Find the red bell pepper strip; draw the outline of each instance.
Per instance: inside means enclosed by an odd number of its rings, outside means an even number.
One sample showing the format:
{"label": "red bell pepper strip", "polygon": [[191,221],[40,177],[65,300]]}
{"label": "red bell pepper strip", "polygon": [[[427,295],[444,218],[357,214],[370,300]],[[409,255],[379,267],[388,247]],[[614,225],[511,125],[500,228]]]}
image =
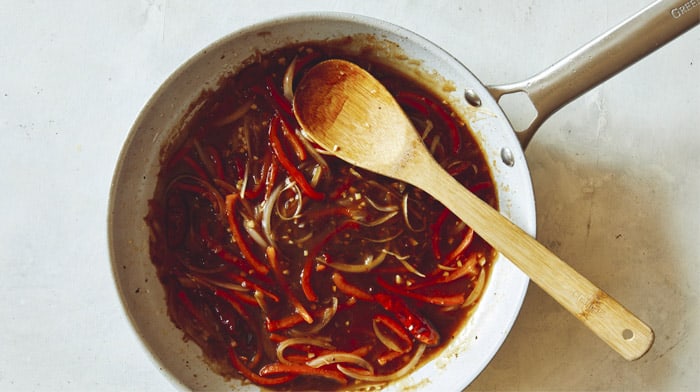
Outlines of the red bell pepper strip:
{"label": "red bell pepper strip", "polygon": [[316,302],[318,298],[312,286],[311,277],[314,265],[316,263],[315,259],[329,240],[343,231],[350,229],[357,229],[361,225],[357,222],[348,220],[339,225],[314,246],[314,248],[309,252],[301,274],[301,287],[306,297],[309,301]]}
{"label": "red bell pepper strip", "polygon": [[395,319],[384,314],[378,314],[373,317],[373,322],[380,324],[387,328],[389,330],[400,340],[401,344],[399,347],[402,350],[399,352],[405,353],[411,351],[413,346],[413,342],[405,328],[397,321]]}
{"label": "red bell pepper strip", "polygon": [[377,281],[380,286],[386,290],[394,294],[424,302],[436,305],[445,306],[462,305],[466,299],[466,293],[462,292],[455,294],[444,295],[438,294],[427,294],[412,290],[405,289],[392,284],[379,277],[378,276]]}
{"label": "red bell pepper strip", "polygon": [[265,365],[261,368],[260,373],[261,376],[284,374],[289,375],[308,376],[319,377],[332,380],[342,385],[348,384],[346,376],[339,371],[331,369],[326,369],[321,367],[315,368],[302,364],[285,364],[277,362]]}
{"label": "red bell pepper strip", "polygon": [[346,281],[342,274],[336,271],[332,276],[332,280],[340,292],[355,298],[367,301],[372,301],[373,297],[372,295],[355,286],[351,284]]}
{"label": "red bell pepper strip", "polygon": [[397,318],[415,339],[429,346],[433,346],[439,343],[440,337],[436,329],[431,325],[429,321],[411,310],[401,299],[382,293],[375,294],[375,300],[389,312]]}
{"label": "red bell pepper strip", "polygon": [[300,314],[304,320],[309,324],[313,323],[313,318],[300,301],[292,290],[284,276],[281,269],[275,248],[270,246],[265,250],[274,275],[282,289],[287,296],[290,303],[294,306],[296,313]]}
{"label": "red bell pepper strip", "polygon": [[286,155],[283,148],[278,134],[281,122],[280,117],[276,115],[270,122],[269,133],[269,138],[271,147],[277,158],[282,166],[296,182],[304,194],[309,197],[316,200],[322,200],[325,196],[324,194],[315,190],[309,183],[303,174],[291,160]]}
{"label": "red bell pepper strip", "polygon": [[298,135],[294,131],[296,127],[291,124],[291,121],[284,116],[280,115],[282,130],[287,139],[289,140],[296,155],[300,161],[304,161],[306,158],[306,150]]}
{"label": "red bell pepper strip", "polygon": [[201,314],[197,309],[189,297],[184,290],[180,290],[175,294],[180,302],[190,314],[196,318],[200,323],[206,323],[206,321]]}
{"label": "red bell pepper strip", "polygon": [[181,159],[186,163],[194,170],[198,177],[204,180],[208,180],[210,178],[209,177],[204,168],[190,156],[185,156]]}
{"label": "red bell pepper strip", "polygon": [[276,105],[288,115],[293,117],[293,112],[291,103],[283,96],[275,84],[272,78],[268,77],[266,80],[266,88],[270,96]]}
{"label": "red bell pepper strip", "polygon": [[288,374],[277,377],[265,377],[258,374],[251,370],[244,364],[235,351],[234,347],[230,346],[229,349],[229,359],[234,368],[246,378],[259,385],[265,386],[278,385],[291,381],[298,376],[293,374]]}
{"label": "red bell pepper strip", "polygon": [[456,155],[461,149],[461,139],[458,127],[454,120],[444,108],[444,107],[428,97],[411,92],[403,91],[396,94],[396,99],[400,101],[409,102],[414,102],[419,101],[425,104],[438,115],[448,128],[453,145],[452,150]]}
{"label": "red bell pepper strip", "polygon": [[239,194],[230,194],[226,196],[226,215],[228,219],[233,241],[237,244],[243,256],[253,269],[261,275],[266,275],[269,271],[268,267],[264,265],[252,251],[245,240],[242,232],[235,218],[235,214],[237,203],[239,199]]}
{"label": "red bell pepper strip", "polygon": [[211,236],[209,232],[207,223],[203,221],[200,227],[200,235],[205,246],[215,255],[219,257],[223,260],[229,263],[234,265],[243,270],[247,270],[248,267],[244,261],[240,258],[232,254],[225,249],[223,245],[219,243],[214,239]]}
{"label": "red bell pepper strip", "polygon": [[431,235],[431,242],[433,253],[435,257],[438,261],[442,259],[442,254],[440,248],[441,229],[444,223],[448,217],[451,213],[446,207],[441,213],[436,220],[430,227],[432,232]]}

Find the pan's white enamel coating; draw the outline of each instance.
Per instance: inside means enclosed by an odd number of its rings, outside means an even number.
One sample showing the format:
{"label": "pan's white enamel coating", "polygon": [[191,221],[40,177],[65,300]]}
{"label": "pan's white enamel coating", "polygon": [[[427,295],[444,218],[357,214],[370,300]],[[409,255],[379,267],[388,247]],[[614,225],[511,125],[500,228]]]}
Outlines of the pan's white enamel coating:
{"label": "pan's white enamel coating", "polygon": [[[126,310],[135,329],[161,370],[175,385],[184,389],[219,390],[226,388],[257,390],[253,385],[242,385],[237,381],[226,381],[208,369],[197,346],[183,341],[182,332],[174,327],[167,315],[164,293],[149,258],[148,229],[144,220],[156,183],[162,149],[176,137],[178,127],[189,106],[203,90],[215,88],[220,76],[236,71],[242,62],[258,51],[266,52],[292,43],[355,36],[358,42],[372,42],[387,63],[423,77],[435,78],[445,98],[451,101],[468,121],[481,143],[497,185],[500,211],[530,234],[535,235],[535,206],[529,174],[524,155],[508,121],[485,87],[462,64],[427,40],[401,28],[378,20],[353,15],[324,13],[298,15],[253,26],[217,41],[185,63],[166,81],[147,104],[136,121],[125,144],[113,179],[109,213],[110,246],[114,275]],[[528,278],[508,261],[498,258],[481,303],[468,323],[442,354],[407,377],[391,385],[388,389],[425,388],[455,391],[465,388],[489,362],[507,335],[518,313],[528,285]],[[466,90],[470,90],[481,99],[480,108],[469,105],[463,97]]]}

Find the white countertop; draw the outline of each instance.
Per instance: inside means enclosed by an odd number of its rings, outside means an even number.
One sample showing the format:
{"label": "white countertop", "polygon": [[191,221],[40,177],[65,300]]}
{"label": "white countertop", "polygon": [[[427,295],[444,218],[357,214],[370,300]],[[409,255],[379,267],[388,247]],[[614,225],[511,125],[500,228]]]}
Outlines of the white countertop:
{"label": "white countertop", "polygon": [[[446,0],[380,2],[376,1],[225,1],[125,0],[121,1],[3,1],[0,6],[0,287],[0,391],[169,390],[173,388],[144,350],[125,316],[112,278],[107,245],[107,207],[111,178],[120,149],[142,106],[167,76],[189,57],[213,41],[241,27],[279,15],[314,10],[345,11],[373,16],[411,29],[451,52],[487,84],[518,81],[544,68],[644,6],[645,0],[536,1]],[[538,239],[655,328],[656,341],[650,352],[634,363],[623,360],[533,284],[530,288],[521,313],[505,345],[469,390],[695,390],[700,384],[700,239],[700,169],[700,28],[696,28],[560,111],[543,125],[526,152],[537,197]]]}

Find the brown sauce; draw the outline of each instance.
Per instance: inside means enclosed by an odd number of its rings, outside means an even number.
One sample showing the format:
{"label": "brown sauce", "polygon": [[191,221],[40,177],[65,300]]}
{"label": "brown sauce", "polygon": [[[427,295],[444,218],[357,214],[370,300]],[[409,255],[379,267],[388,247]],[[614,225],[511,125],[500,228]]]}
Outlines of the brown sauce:
{"label": "brown sauce", "polygon": [[331,389],[386,382],[410,370],[406,367],[438,353],[465,322],[477,301],[492,262],[493,250],[427,194],[411,186],[355,168],[314,147],[304,137],[290,112],[289,89],[314,64],[326,58],[346,58],[368,69],[396,96],[438,161],[463,184],[495,207],[495,189],[481,150],[466,126],[445,103],[414,81],[362,57],[350,57],[330,46],[312,44],[289,47],[264,55],[238,73],[224,79],[217,90],[204,93],[201,106],[187,125],[187,138],[164,160],[147,221],[152,229],[151,256],[167,294],[168,313],[176,326],[201,347],[212,369],[226,377],[243,377],[269,388],[286,390]]}

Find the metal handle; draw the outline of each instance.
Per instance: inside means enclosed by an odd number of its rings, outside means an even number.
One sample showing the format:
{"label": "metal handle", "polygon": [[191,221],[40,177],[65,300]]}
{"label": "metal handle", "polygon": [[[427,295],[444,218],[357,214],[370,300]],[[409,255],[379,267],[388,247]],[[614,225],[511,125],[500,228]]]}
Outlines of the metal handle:
{"label": "metal handle", "polygon": [[488,87],[491,94],[498,101],[502,96],[513,93],[522,92],[528,96],[537,112],[535,117],[527,128],[516,132],[521,145],[525,148],[539,127],[548,117],[567,104],[652,52],[700,23],[700,0],[659,0],[639,12],[541,72],[523,81],[515,83]]}

